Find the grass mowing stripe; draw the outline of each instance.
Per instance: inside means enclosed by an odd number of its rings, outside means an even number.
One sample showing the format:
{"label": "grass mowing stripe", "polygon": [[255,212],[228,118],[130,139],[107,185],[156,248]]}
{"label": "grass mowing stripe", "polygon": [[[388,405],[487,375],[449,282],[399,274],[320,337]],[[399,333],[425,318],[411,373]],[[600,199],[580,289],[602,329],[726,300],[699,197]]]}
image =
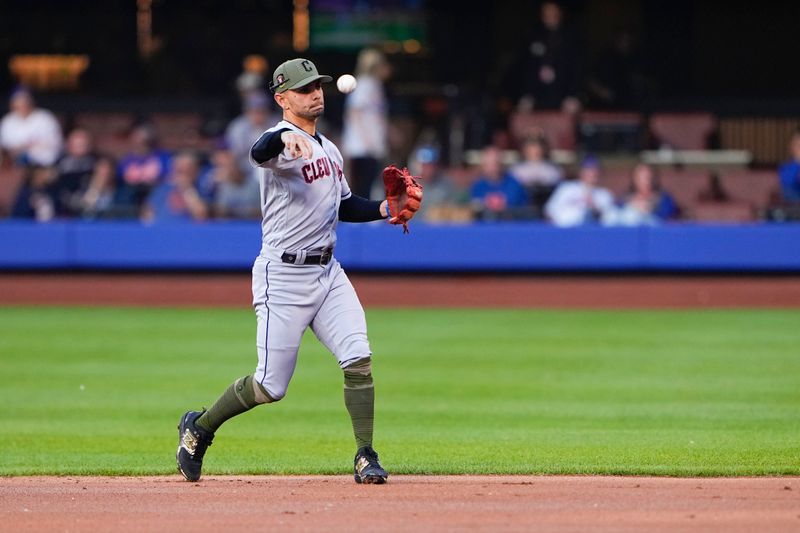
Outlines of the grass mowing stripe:
{"label": "grass mowing stripe", "polygon": [[[368,309],[368,324],[375,361],[377,407],[376,444],[385,466],[393,473],[543,473],[691,475],[751,475],[800,474],[800,327],[800,312],[791,310],[611,311],[464,309],[388,310]],[[210,309],[53,308],[13,307],[0,310],[0,474],[161,474],[174,472],[175,425],[183,410],[210,405],[231,381],[254,370],[255,317],[250,310]],[[207,473],[343,473],[349,471],[354,445],[342,396],[342,376],[332,356],[308,333],[287,399],[242,415],[223,426],[206,458]]]}

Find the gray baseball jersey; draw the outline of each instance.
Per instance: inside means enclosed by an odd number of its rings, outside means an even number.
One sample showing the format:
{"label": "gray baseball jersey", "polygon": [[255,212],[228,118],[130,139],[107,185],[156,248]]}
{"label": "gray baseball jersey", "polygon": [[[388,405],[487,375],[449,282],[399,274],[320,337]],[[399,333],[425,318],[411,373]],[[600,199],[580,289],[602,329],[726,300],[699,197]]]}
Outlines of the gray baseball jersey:
{"label": "gray baseball jersey", "polygon": [[[259,165],[262,169],[260,178],[262,209],[262,251],[254,263],[252,280],[253,302],[257,317],[257,339],[258,365],[254,376],[274,400],[284,397],[295,368],[299,346],[304,332],[309,326],[317,337],[333,354],[342,368],[371,355],[364,312],[353,287],[337,260],[333,258],[326,264],[304,264],[305,258],[335,247],[339,205],[352,194],[342,171],[342,157],[337,147],[321,134],[316,138],[283,120],[264,134],[284,129],[308,136],[313,146],[311,159],[289,158],[286,148],[277,156]],[[287,252],[295,258],[295,262],[285,262]]]}
{"label": "gray baseball jersey", "polygon": [[284,128],[308,137],[314,148],[313,157],[309,160],[302,158],[288,158],[285,150],[276,157],[259,165],[263,169],[260,176],[262,211],[262,250],[301,251],[318,251],[335,246],[339,204],[341,200],[349,198],[351,193],[343,174],[343,158],[338,148],[325,137],[318,133],[321,142],[301,129],[286,121],[282,121],[267,131],[265,135]]}

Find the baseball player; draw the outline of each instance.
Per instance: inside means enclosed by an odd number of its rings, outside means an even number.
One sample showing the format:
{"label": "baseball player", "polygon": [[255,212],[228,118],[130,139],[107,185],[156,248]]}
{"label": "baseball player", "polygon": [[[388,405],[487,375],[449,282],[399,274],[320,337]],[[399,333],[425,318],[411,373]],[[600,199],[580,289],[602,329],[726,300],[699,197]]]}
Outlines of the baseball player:
{"label": "baseball player", "polygon": [[419,207],[421,188],[408,173],[389,166],[384,172],[388,200],[372,201],[351,194],[342,170],[343,162],[339,149],[316,129],[317,120],[324,112],[323,82],[330,82],[332,77],[319,74],[315,65],[307,59],[298,58],[283,63],[275,70],[270,88],[283,113],[283,120],[262,134],[252,147],[250,155],[253,164],[261,168],[262,247],[252,269],[253,304],[257,315],[257,346],[258,363],[254,373],[235,380],[209,410],[185,412],[179,423],[178,468],[188,482],[200,479],[203,457],[217,430],[225,421],[258,405],[277,402],[284,397],[295,368],[302,335],[309,325],[318,338],[333,354],[344,374],[344,401],[351,418],[357,449],[354,461],[354,476],[357,483],[382,484],[389,478],[373,448],[374,389],[365,314],[352,285],[334,255],[337,221],[360,222],[388,219],[390,223],[406,225]]}

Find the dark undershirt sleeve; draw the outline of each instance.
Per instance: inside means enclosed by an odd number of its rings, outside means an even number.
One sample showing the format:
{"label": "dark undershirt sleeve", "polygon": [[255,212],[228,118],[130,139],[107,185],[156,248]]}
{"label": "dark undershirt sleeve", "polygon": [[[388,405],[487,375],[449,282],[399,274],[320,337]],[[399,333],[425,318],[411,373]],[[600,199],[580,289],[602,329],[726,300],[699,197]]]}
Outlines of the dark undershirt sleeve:
{"label": "dark undershirt sleeve", "polygon": [[261,164],[279,155],[284,148],[284,144],[281,138],[281,134],[285,131],[289,131],[289,127],[271,132],[265,132],[256,142],[251,149],[251,156],[256,163]]}
{"label": "dark undershirt sleeve", "polygon": [[348,198],[341,201],[338,214],[340,220],[344,222],[367,222],[386,218],[380,213],[380,207],[381,201],[372,201],[356,195],[352,195]]}

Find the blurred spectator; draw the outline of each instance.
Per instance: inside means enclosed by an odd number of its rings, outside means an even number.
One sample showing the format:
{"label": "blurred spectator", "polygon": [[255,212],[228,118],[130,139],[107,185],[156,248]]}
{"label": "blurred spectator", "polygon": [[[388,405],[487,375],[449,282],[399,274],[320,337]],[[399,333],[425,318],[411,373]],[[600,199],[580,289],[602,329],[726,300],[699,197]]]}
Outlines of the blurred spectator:
{"label": "blurred spectator", "polygon": [[88,181],[94,170],[96,157],[93,153],[93,141],[88,131],[83,129],[75,129],[67,136],[65,152],[55,165],[56,176],[54,191],[57,211],[59,215],[66,216],[80,215],[82,209],[74,210],[73,206],[79,206],[77,198],[88,185]]}
{"label": "blurred spectator", "polygon": [[261,214],[260,189],[258,180],[253,174],[244,172],[239,166],[234,155],[225,143],[220,143],[215,148],[211,156],[212,167],[209,171],[210,179],[213,184],[213,214],[215,218],[234,219],[258,219]]}
{"label": "blurred spectator", "polygon": [[63,142],[61,128],[56,118],[50,111],[36,107],[32,94],[26,88],[21,88],[14,91],[10,98],[10,110],[0,122],[0,147],[7,151],[15,162],[20,165],[30,165],[48,166],[54,164],[61,151]]}
{"label": "blurred spectator", "polygon": [[255,91],[246,95],[243,104],[243,112],[230,123],[225,134],[225,138],[241,169],[246,172],[252,172],[253,168],[249,159],[250,150],[255,142],[261,135],[266,130],[275,124],[278,120],[277,116],[273,114],[270,107],[271,101],[265,93],[260,91]]}
{"label": "blurred spectator", "polygon": [[369,199],[373,182],[380,171],[382,163],[388,152],[388,104],[384,89],[384,84],[391,74],[391,67],[385,57],[380,51],[368,48],[361,51],[358,56],[356,70],[357,88],[346,97],[343,129],[342,152],[348,163],[348,180],[353,193]]}
{"label": "blurred spectator", "polygon": [[785,202],[792,203],[800,203],[800,130],[794,133],[791,138],[789,144],[789,148],[791,159],[779,167],[779,174],[782,197]]}
{"label": "blurred spectator", "polygon": [[677,205],[673,198],[666,192],[662,190],[657,176],[648,164],[637,164],[632,171],[630,190],[624,199],[620,208],[615,211],[610,211],[603,221],[605,224],[630,226],[641,225],[653,225],[665,221],[675,219],[679,213]]}
{"label": "blurred spectator", "polygon": [[558,186],[545,206],[545,213],[548,219],[558,226],[565,227],[599,223],[607,217],[613,217],[615,208],[612,194],[606,189],[599,186],[600,174],[600,167],[599,162],[594,156],[587,156],[581,164],[577,181],[565,181]]}
{"label": "blurred spectator", "polygon": [[418,215],[428,221],[467,221],[472,219],[472,212],[469,207],[470,199],[470,191],[459,186],[445,170],[440,166],[440,153],[437,148],[430,146],[423,146],[416,150],[410,162],[410,170],[414,175],[419,176],[424,189],[424,198]]}
{"label": "blurred spectator", "polygon": [[93,219],[113,218],[117,216],[116,204],[115,200],[117,179],[116,170],[116,163],[111,156],[99,156],[96,160],[91,174],[85,188],[81,190],[79,194],[72,196],[73,202],[70,207],[73,212],[79,213],[82,218]]}
{"label": "blurred spectator", "polygon": [[644,62],[637,47],[634,35],[628,28],[620,28],[614,37],[612,45],[602,53],[598,61],[598,66],[588,81],[589,103],[593,108],[624,109],[636,109],[642,104],[645,96],[646,86],[644,71]]}
{"label": "blurred spectator", "polygon": [[247,97],[252,94],[257,93],[266,94],[267,87],[265,75],[269,70],[269,62],[266,57],[258,55],[251,55],[243,58],[241,73],[235,78],[235,85],[237,97],[230,110],[235,115],[241,113],[244,108]]}
{"label": "blurred spectator", "polygon": [[132,130],[130,137],[131,152],[122,158],[119,165],[119,175],[121,180],[120,201],[130,207],[134,213],[142,206],[145,200],[153,189],[162,182],[169,168],[169,154],[157,148],[157,140],[154,129],[148,125],[140,125]]}
{"label": "blurred spectator", "polygon": [[504,168],[501,150],[494,146],[490,146],[483,149],[481,160],[481,172],[471,188],[471,196],[474,209],[478,218],[486,220],[520,218],[525,216],[524,210],[527,206],[528,200],[525,190]]}
{"label": "blurred spectator", "polygon": [[518,86],[522,92],[518,97],[518,106],[521,111],[527,111],[532,108],[541,109],[563,109],[569,112],[577,112],[581,106],[578,100],[578,51],[579,47],[575,36],[564,24],[562,7],[556,1],[546,1],[541,4],[540,13],[540,24],[536,28],[532,38],[520,52],[515,65],[507,76],[507,86]]}
{"label": "blurred spectator", "polygon": [[39,222],[46,222],[52,220],[56,215],[53,191],[53,184],[55,177],[55,172],[52,166],[34,165],[25,166],[25,174],[23,183],[18,192],[11,214],[13,218],[33,219]]}
{"label": "blurred spectator", "polygon": [[198,181],[201,165],[197,155],[190,152],[183,152],[178,154],[173,158],[171,170],[166,181],[154,189],[147,200],[142,217],[144,221],[169,222],[202,221],[209,217],[209,204],[211,199],[198,190]]}
{"label": "blurred spectator", "polygon": [[266,88],[264,78],[260,73],[245,70],[237,77],[235,85],[240,98],[241,103],[243,104],[249,95],[257,93],[264,93]]}
{"label": "blurred spectator", "polygon": [[544,206],[557,185],[563,178],[563,174],[560,168],[550,161],[550,152],[546,137],[542,134],[537,134],[528,137],[524,140],[521,149],[523,160],[511,167],[510,174],[526,189],[535,210],[537,217],[541,219]]}
{"label": "blurred spectator", "polygon": [[763,215],[768,220],[780,222],[789,221],[800,221],[800,130],[796,130],[792,135],[789,142],[790,159],[778,168],[778,174],[780,185],[780,198],[773,199],[772,204]]}

